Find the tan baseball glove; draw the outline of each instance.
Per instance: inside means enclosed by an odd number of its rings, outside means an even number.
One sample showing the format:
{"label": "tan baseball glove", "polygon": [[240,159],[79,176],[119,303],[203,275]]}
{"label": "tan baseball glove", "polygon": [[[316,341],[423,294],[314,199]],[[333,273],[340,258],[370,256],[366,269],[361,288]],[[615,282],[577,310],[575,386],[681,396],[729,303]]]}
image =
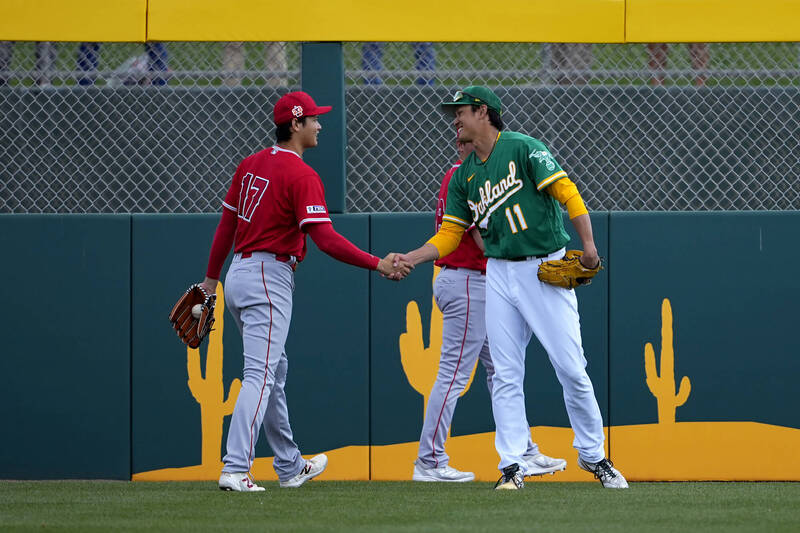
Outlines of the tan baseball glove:
{"label": "tan baseball glove", "polygon": [[591,283],[591,279],[603,268],[601,259],[597,266],[592,269],[586,267],[581,264],[580,259],[584,252],[578,250],[568,250],[563,258],[544,262],[539,266],[538,273],[538,279],[543,282],[569,289],[573,289],[579,286],[587,285]]}
{"label": "tan baseball glove", "polygon": [[214,314],[216,299],[216,294],[210,294],[199,284],[194,284],[183,294],[174,306],[169,316],[169,320],[182,341],[191,348],[197,348],[211,330],[215,321]]}

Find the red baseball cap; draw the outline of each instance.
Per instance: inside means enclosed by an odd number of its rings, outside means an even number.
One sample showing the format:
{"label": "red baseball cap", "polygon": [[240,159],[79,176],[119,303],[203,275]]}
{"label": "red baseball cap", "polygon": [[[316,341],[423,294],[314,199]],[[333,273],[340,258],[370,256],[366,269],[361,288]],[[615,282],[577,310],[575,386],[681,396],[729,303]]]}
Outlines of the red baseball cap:
{"label": "red baseball cap", "polygon": [[279,125],[290,122],[294,118],[300,118],[306,116],[315,116],[327,113],[332,110],[332,106],[317,106],[311,96],[302,91],[297,91],[288,93],[281,97],[275,105],[273,112],[274,124]]}

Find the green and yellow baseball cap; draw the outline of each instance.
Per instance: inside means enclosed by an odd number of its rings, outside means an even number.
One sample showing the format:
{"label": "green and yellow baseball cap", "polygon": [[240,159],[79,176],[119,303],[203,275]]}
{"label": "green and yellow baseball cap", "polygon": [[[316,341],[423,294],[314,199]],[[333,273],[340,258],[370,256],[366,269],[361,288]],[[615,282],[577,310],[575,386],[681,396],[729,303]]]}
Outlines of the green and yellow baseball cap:
{"label": "green and yellow baseball cap", "polygon": [[442,110],[446,113],[453,115],[457,106],[466,105],[480,105],[485,104],[490,109],[495,110],[498,114],[502,114],[502,107],[500,99],[488,88],[481,86],[470,86],[456,92],[451,101],[446,101],[441,104]]}

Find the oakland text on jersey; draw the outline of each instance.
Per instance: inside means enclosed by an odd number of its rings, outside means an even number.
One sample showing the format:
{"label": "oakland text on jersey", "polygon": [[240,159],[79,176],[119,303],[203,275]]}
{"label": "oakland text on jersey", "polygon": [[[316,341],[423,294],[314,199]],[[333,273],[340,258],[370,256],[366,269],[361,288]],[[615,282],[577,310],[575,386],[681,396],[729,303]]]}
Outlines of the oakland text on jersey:
{"label": "oakland text on jersey", "polygon": [[486,228],[489,216],[524,186],[523,180],[516,178],[516,165],[514,161],[509,161],[508,165],[509,173],[505,178],[501,179],[494,186],[488,178],[478,190],[480,198],[480,202],[475,202],[468,200],[469,207],[472,212],[473,219],[479,227]]}

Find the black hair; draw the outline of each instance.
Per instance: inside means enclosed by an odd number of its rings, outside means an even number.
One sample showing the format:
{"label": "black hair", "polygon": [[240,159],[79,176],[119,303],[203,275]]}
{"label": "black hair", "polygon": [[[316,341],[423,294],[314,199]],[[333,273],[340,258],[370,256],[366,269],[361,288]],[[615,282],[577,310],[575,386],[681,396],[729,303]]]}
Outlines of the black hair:
{"label": "black hair", "polygon": [[[276,138],[276,142],[282,142],[289,141],[293,133],[291,129],[292,121],[276,126],[275,134]],[[306,116],[304,116],[297,119],[299,124],[305,124]]]}
{"label": "black hair", "polygon": [[504,126],[503,120],[498,112],[492,109],[488,109],[488,114],[489,120],[492,126],[499,130],[503,130]]}
{"label": "black hair", "polygon": [[[495,110],[488,107],[487,104],[487,114],[491,125],[498,130],[503,130],[504,124],[502,119],[499,113]],[[479,109],[481,105],[471,105],[473,113]]]}

